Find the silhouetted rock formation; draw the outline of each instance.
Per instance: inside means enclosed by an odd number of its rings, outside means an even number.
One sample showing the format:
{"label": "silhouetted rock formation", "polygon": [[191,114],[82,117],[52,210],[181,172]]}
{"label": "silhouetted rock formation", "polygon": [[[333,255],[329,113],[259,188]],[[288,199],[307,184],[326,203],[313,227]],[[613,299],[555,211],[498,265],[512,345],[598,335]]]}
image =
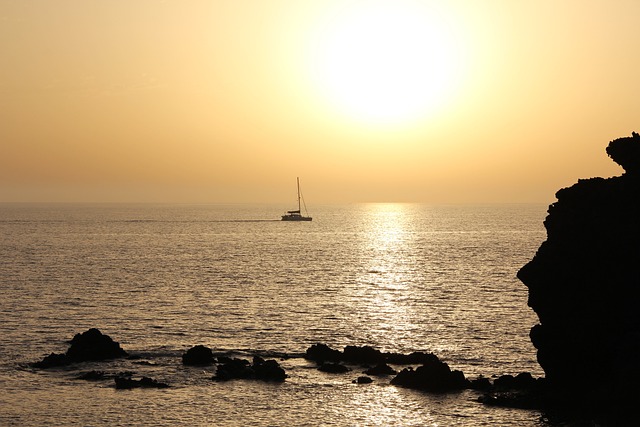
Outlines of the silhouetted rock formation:
{"label": "silhouetted rock formation", "polygon": [[511,375],[503,375],[499,377],[491,384],[483,378],[471,381],[473,389],[485,391],[484,395],[480,396],[478,400],[483,403],[490,406],[499,406],[526,409],[543,409],[547,407],[548,397],[548,391],[545,378],[533,378],[529,372],[524,372],[515,376]]}
{"label": "silhouetted rock formation", "polygon": [[120,345],[107,335],[102,334],[98,329],[92,328],[81,334],[76,334],[72,340],[70,348],[66,352],[66,357],[75,362],[86,361],[93,361],[120,358],[128,355],[120,346]]}
{"label": "silhouetted rock formation", "polygon": [[107,335],[102,334],[98,329],[92,328],[81,334],[76,334],[71,341],[71,345],[65,354],[60,354],[52,353],[44,358],[42,361],[33,363],[32,367],[43,369],[67,365],[72,363],[88,361],[98,361],[126,357],[127,353],[120,347],[119,343],[115,342]]}
{"label": "silhouetted rock formation", "polygon": [[374,380],[369,377],[365,376],[361,376],[351,382],[358,384],[369,384],[373,382],[373,381]]}
{"label": "silhouetted rock formation", "polygon": [[404,368],[396,377],[391,380],[391,384],[409,388],[432,392],[447,392],[468,389],[470,385],[461,371],[456,370],[452,371],[448,365],[444,362],[437,360],[425,364],[415,369],[411,368]]}
{"label": "silhouetted rock formation", "polygon": [[377,365],[366,370],[364,373],[368,375],[379,376],[390,375],[394,375],[398,373],[395,370],[385,363],[379,363]]}
{"label": "silhouetted rock formation", "polygon": [[390,353],[382,352],[369,346],[346,346],[343,351],[336,350],[331,348],[325,344],[314,344],[306,350],[304,357],[308,360],[314,361],[318,363],[327,362],[342,362],[354,364],[373,364],[388,363],[400,365],[413,365],[428,363],[439,360],[433,353],[413,352],[409,354],[405,354],[389,352]]}
{"label": "silhouetted rock formation", "polygon": [[206,346],[200,345],[196,345],[188,350],[187,352],[182,355],[182,362],[184,365],[195,366],[202,366],[214,364],[215,360],[212,350]]}
{"label": "silhouetted rock formation", "polygon": [[342,360],[342,352],[331,348],[325,344],[320,343],[313,345],[307,349],[305,355],[305,359],[314,361],[320,363],[327,361],[331,361],[333,362]]}
{"label": "silhouetted rock formation", "polygon": [[640,396],[636,388],[640,381],[640,371],[637,367],[640,350],[640,312],[638,305],[640,292],[640,136],[634,132],[633,136],[614,140],[607,147],[607,154],[627,171],[622,176],[605,179],[599,178],[580,180],[573,186],[559,190],[556,194],[558,201],[550,206],[544,224],[547,231],[547,240],[543,242],[533,259],[518,272],[518,276],[529,289],[529,305],[538,315],[540,323],[532,328],[530,335],[532,343],[537,349],[538,361],[545,372],[552,400],[564,401],[568,398],[588,404],[606,400],[616,405],[623,400],[638,402]]}
{"label": "silhouetted rock formation", "polygon": [[41,369],[45,369],[63,366],[70,364],[71,362],[66,356],[65,354],[55,353],[51,353],[44,357],[42,361],[32,363],[31,366],[35,368]]}
{"label": "silhouetted rock formation", "polygon": [[373,364],[382,363],[386,360],[384,354],[378,350],[368,346],[346,346],[343,351],[342,356],[342,360],[347,363],[368,364]]}
{"label": "silhouetted rock formation", "polygon": [[252,364],[248,360],[235,358],[220,358],[219,361],[224,363],[218,365],[214,379],[220,381],[225,381],[235,379],[251,379],[270,382],[284,382],[287,376],[285,370],[274,360],[265,360],[258,356],[254,356]]}
{"label": "silhouetted rock formation", "polygon": [[634,131],[630,137],[619,138],[610,142],[609,146],[606,149],[607,154],[613,159],[613,161],[622,166],[627,174],[637,174],[640,170],[640,135]]}

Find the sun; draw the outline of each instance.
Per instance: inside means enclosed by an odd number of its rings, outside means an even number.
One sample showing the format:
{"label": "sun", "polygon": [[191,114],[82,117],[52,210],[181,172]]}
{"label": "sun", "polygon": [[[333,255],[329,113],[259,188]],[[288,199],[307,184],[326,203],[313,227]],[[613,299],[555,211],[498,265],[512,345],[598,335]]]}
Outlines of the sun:
{"label": "sun", "polygon": [[351,2],[333,13],[324,23],[315,48],[314,72],[316,84],[328,102],[343,113],[357,120],[369,123],[395,123],[419,120],[441,107],[451,99],[461,79],[463,68],[461,51],[451,26],[440,11],[430,7],[424,2],[395,0],[389,1],[368,0]]}

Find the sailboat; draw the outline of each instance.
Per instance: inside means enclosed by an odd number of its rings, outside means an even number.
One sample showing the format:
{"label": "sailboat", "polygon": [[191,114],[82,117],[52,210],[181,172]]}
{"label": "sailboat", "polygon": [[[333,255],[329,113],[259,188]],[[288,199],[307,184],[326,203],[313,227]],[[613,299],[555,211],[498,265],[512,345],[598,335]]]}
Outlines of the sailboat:
{"label": "sailboat", "polygon": [[[311,221],[313,217],[307,216],[303,216],[301,213],[301,198],[304,205],[304,201],[302,198],[300,190],[299,177],[297,179],[297,192],[298,210],[291,210],[287,211],[285,215],[282,215],[282,221]],[[305,214],[306,212],[306,204],[305,206]]]}

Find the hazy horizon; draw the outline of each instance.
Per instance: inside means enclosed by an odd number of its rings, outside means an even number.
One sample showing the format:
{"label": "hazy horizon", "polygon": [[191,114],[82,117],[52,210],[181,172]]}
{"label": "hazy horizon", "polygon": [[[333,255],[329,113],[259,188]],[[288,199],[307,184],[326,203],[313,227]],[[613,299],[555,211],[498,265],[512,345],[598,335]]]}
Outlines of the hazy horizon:
{"label": "hazy horizon", "polygon": [[640,2],[577,1],[524,3],[501,0],[480,3],[468,0],[446,2],[410,0],[294,1],[213,1],[141,0],[134,3],[69,0],[39,3],[0,0],[0,182],[0,202],[290,203],[295,200],[295,179],[299,175],[307,204],[376,202],[465,203],[552,203],[556,191],[583,178],[620,175],[622,170],[605,156],[607,142],[637,130],[638,92],[636,45],[640,37]]}

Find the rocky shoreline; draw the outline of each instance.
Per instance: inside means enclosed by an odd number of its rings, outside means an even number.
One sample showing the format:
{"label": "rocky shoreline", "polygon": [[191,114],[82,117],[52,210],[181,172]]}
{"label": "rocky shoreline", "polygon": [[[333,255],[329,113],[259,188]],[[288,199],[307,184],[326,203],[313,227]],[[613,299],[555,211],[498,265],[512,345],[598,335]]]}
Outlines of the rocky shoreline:
{"label": "rocky shoreline", "polygon": [[[482,377],[469,380],[461,371],[453,370],[433,353],[417,352],[407,354],[382,352],[370,346],[347,346],[342,350],[333,349],[325,344],[313,344],[303,353],[278,355],[281,360],[299,358],[314,363],[318,371],[334,375],[359,373],[358,377],[351,382],[359,384],[369,384],[374,382],[373,378],[385,378],[391,385],[434,393],[458,392],[467,389],[476,390],[482,393],[478,401],[490,405],[514,406],[508,396],[522,395],[544,380],[535,379],[528,373],[522,373],[516,376],[503,375],[492,380]],[[188,349],[181,356],[182,366],[215,368],[215,374],[209,378],[213,381],[250,380],[279,383],[285,381],[288,375],[276,359],[266,359],[256,353],[250,360],[217,354],[209,347],[199,344]],[[122,349],[119,343],[97,329],[93,328],[76,335],[70,342],[70,346],[65,354],[52,353],[41,360],[30,364],[31,368],[41,370],[53,370],[64,367],[66,372],[75,368],[81,370],[83,362],[99,363],[122,359],[137,361],[139,357]],[[75,378],[80,380],[111,382],[116,389],[152,388],[169,388],[170,384],[129,371],[121,372],[111,372],[100,370],[76,373]],[[148,365],[156,365],[152,360],[143,362]],[[398,371],[395,367],[403,368]]]}

